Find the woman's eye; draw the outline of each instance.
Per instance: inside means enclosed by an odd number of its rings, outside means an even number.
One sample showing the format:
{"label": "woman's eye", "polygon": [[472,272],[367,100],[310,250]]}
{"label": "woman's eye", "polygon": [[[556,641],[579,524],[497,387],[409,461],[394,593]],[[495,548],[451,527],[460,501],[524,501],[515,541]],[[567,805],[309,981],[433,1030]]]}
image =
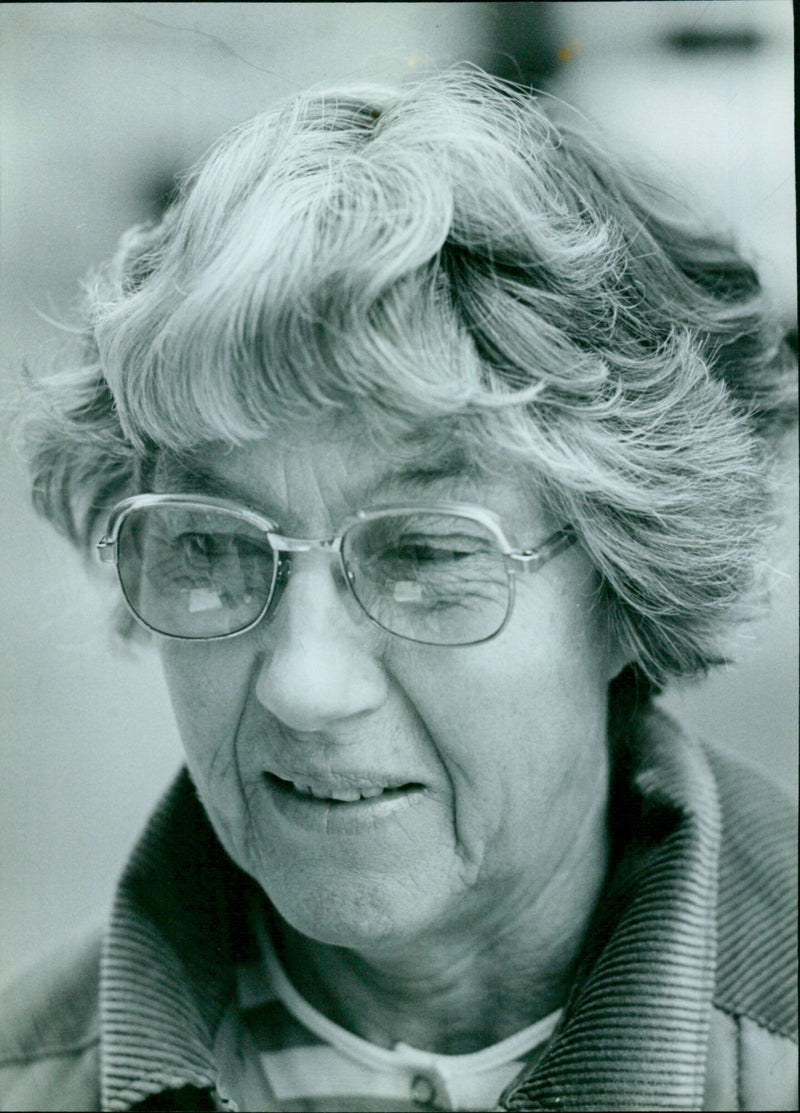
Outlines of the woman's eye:
{"label": "woman's eye", "polygon": [[228,546],[221,546],[219,538],[212,535],[200,533],[187,533],[178,539],[177,547],[187,558],[203,558],[208,559],[221,554]]}
{"label": "woman's eye", "polygon": [[475,549],[445,541],[438,541],[431,542],[416,542],[398,545],[390,555],[394,555],[396,559],[417,563],[439,563],[459,560],[474,554]]}
{"label": "woman's eye", "polygon": [[266,547],[247,537],[229,533],[212,533],[195,531],[182,534],[176,541],[174,547],[188,558],[208,560],[234,558],[241,560],[265,556]]}
{"label": "woman's eye", "polygon": [[479,539],[466,536],[439,535],[428,537],[416,537],[398,541],[383,547],[379,556],[379,562],[387,569],[396,569],[393,575],[402,579],[418,578],[427,574],[431,576],[458,570],[462,575],[469,570],[475,572],[481,559],[486,556],[486,545]]}

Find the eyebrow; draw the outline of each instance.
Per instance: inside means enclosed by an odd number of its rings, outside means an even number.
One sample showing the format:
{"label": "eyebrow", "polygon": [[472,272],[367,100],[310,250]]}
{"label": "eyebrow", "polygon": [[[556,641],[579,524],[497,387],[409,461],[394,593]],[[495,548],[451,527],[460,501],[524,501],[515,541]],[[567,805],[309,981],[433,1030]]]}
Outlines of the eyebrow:
{"label": "eyebrow", "polygon": [[425,463],[410,463],[402,465],[380,477],[368,486],[364,493],[365,500],[370,502],[377,498],[381,498],[399,488],[405,492],[426,494],[433,487],[449,482],[464,482],[477,477],[477,470],[460,450],[455,450]]}
{"label": "eyebrow", "polygon": [[[460,448],[453,448],[424,463],[410,462],[388,472],[367,485],[357,501],[359,508],[365,508],[396,493],[404,497],[429,494],[436,486],[456,481],[464,482],[477,479],[477,469]],[[234,480],[230,480],[206,468],[202,464],[164,452],[160,455],[154,474],[154,483],[168,492],[205,494],[238,502],[276,519],[283,516],[281,508],[254,504],[252,493]]]}
{"label": "eyebrow", "polygon": [[161,453],[154,474],[154,486],[162,487],[166,492],[209,495],[240,502],[254,509],[252,495],[234,481],[229,480],[191,461],[175,457],[167,453]]}

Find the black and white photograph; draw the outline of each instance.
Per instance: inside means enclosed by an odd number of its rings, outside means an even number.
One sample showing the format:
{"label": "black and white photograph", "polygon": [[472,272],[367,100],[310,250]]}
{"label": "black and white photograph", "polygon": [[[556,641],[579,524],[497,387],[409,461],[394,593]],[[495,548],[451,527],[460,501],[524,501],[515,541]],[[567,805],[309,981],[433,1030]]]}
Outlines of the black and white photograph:
{"label": "black and white photograph", "polygon": [[3,673],[0,827],[0,1110],[310,1112],[797,1110],[798,487],[797,482],[797,298],[792,5],[786,0],[544,0],[522,3],[9,3],[0,5],[0,644]]}

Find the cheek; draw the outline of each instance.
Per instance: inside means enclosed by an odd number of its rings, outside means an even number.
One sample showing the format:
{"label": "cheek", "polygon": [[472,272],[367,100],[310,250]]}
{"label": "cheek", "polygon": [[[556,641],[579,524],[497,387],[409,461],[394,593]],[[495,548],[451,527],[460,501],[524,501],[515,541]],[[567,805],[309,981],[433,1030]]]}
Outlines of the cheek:
{"label": "cheek", "polygon": [[484,772],[488,783],[501,779],[507,763],[520,759],[518,740],[534,736],[546,751],[563,748],[564,738],[576,734],[605,734],[606,691],[614,670],[607,652],[606,622],[592,605],[580,610],[573,602],[571,614],[564,605],[549,613],[539,610],[535,617],[519,607],[507,629],[496,639],[483,645],[450,650],[418,648],[420,662],[413,675],[401,678],[431,734],[440,742],[443,759]]}
{"label": "cheek", "polygon": [[558,829],[562,818],[572,823],[603,789],[607,776],[606,736],[607,690],[614,668],[608,652],[607,625],[602,609],[595,605],[594,577],[588,576],[585,590],[570,589],[548,595],[549,605],[543,607],[540,596],[520,594],[511,622],[498,638],[481,646],[452,650],[423,650],[413,676],[403,679],[453,785],[458,842],[472,860],[483,858],[493,846],[529,847],[532,839],[541,840],[543,827]]}
{"label": "cheek", "polygon": [[246,704],[249,681],[249,665],[245,655],[238,651],[233,643],[226,645],[197,644],[186,646],[179,642],[164,642],[159,651],[173,709],[193,780],[213,820],[224,816],[232,822],[241,814],[243,805],[236,751],[237,729]]}

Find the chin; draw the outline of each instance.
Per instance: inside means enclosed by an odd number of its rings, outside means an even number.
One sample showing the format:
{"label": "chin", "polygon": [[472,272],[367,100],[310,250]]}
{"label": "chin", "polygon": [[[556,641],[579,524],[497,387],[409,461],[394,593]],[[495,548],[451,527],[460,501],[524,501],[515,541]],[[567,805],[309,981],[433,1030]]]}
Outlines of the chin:
{"label": "chin", "polygon": [[405,945],[429,931],[441,910],[431,906],[439,902],[427,901],[419,893],[413,901],[411,890],[383,877],[378,885],[342,885],[338,887],[324,884],[301,893],[295,888],[291,893],[273,885],[262,886],[281,917],[300,933],[320,943],[360,951],[368,951]]}

